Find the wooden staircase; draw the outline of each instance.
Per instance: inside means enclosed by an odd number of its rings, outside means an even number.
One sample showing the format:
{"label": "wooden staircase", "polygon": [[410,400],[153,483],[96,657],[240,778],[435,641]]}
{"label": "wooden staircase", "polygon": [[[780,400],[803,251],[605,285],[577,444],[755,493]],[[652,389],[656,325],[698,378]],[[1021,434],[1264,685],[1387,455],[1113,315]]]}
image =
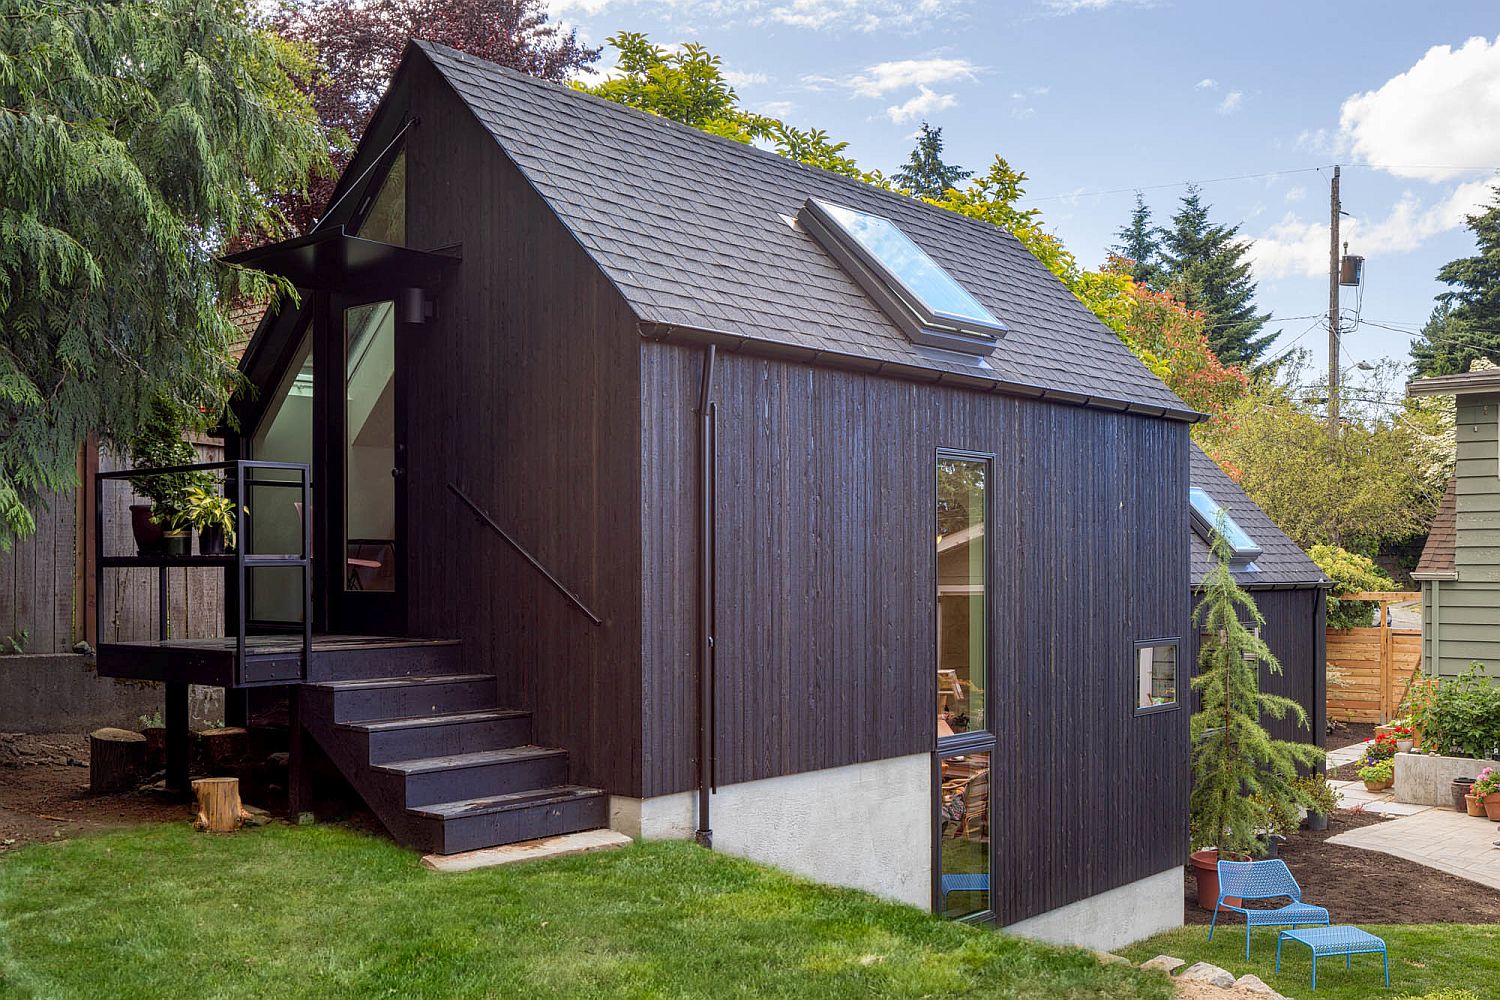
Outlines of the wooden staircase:
{"label": "wooden staircase", "polygon": [[387,645],[360,651],[370,655],[340,657],[335,668],[310,673],[299,691],[302,724],[400,844],[429,853],[448,854],[607,826],[608,798],[601,790],[569,784],[567,751],[533,745],[530,713],[500,708],[495,676],[466,671],[458,642],[393,640]]}

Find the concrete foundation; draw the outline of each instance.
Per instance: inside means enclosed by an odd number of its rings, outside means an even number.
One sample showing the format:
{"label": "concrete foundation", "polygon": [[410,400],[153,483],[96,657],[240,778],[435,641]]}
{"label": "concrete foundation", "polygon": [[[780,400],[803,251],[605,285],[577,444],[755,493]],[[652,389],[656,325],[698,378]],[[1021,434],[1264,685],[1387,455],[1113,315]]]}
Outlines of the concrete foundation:
{"label": "concrete foundation", "polygon": [[[774,866],[825,883],[847,886],[926,909],[931,908],[932,820],[932,755],[920,754],[720,787],[709,803],[714,849]],[[611,827],[630,836],[649,839],[691,838],[697,825],[697,797],[694,791],[646,799],[611,797]]]}
{"label": "concrete foundation", "polygon": [[1174,867],[1165,871],[1007,926],[1005,932],[1052,943],[1082,946],[1102,951],[1111,951],[1163,931],[1184,925],[1184,885],[1182,867]]}
{"label": "concrete foundation", "polygon": [[1500,762],[1466,758],[1397,753],[1394,758],[1394,793],[1397,801],[1432,806],[1452,806],[1450,787],[1455,777],[1475,777],[1487,766],[1500,767]]}
{"label": "concrete foundation", "polygon": [[[99,677],[95,672],[91,656],[76,654],[24,654],[0,656],[0,732],[45,733],[84,733],[107,725],[139,730],[142,716],[161,715],[164,710],[164,694],[160,684]],[[193,686],[190,690],[189,708],[192,725],[223,721],[223,698],[219,689]]]}

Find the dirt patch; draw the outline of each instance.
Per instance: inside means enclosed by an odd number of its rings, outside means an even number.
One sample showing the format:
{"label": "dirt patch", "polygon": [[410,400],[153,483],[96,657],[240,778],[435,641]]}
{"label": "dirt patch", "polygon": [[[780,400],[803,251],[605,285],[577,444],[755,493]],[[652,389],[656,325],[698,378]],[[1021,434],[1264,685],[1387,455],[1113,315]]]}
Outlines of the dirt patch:
{"label": "dirt patch", "polygon": [[[1359,812],[1340,812],[1331,817],[1327,832],[1299,831],[1279,851],[1302,887],[1305,901],[1328,908],[1334,923],[1500,923],[1500,898],[1474,883],[1390,855],[1327,843],[1328,837],[1386,820]],[[1196,883],[1189,869],[1185,879],[1187,923],[1209,924],[1213,914],[1196,906]],[[1238,917],[1232,913],[1228,918],[1232,924]]]}
{"label": "dirt patch", "polygon": [[[1362,744],[1374,738],[1375,725],[1371,724],[1355,723],[1334,723],[1335,731],[1328,734],[1324,748],[1330,751],[1353,745]],[[1338,767],[1328,772],[1329,781],[1351,781],[1358,780],[1359,764],[1355,762]]]}

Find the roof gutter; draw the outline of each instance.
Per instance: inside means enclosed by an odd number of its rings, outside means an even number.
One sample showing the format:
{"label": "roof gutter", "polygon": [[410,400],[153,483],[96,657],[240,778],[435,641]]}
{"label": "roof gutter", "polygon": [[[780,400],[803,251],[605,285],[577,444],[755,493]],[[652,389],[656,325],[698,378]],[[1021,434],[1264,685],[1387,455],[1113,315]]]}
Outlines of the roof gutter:
{"label": "roof gutter", "polygon": [[872,359],[847,353],[807,348],[712,330],[641,320],[638,324],[639,335],[650,341],[699,346],[713,345],[726,352],[790,361],[910,381],[941,385],[988,393],[1038,399],[1061,404],[1194,423],[1209,419],[1207,414],[1184,408],[1154,406],[1105,396],[1085,394],[994,378],[985,378]]}

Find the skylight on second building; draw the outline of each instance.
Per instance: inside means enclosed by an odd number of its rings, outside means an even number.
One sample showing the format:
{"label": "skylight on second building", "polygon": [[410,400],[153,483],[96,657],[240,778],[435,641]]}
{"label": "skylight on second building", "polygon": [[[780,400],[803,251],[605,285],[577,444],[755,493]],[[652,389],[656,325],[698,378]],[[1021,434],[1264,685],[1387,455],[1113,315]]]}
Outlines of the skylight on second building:
{"label": "skylight on second building", "polygon": [[819,241],[903,329],[915,343],[973,354],[990,354],[1007,328],[891,220],[810,197],[798,213],[798,221]]}
{"label": "skylight on second building", "polygon": [[1207,491],[1194,486],[1189,492],[1190,505],[1194,527],[1206,541],[1212,542],[1213,533],[1222,529],[1224,537],[1231,550],[1231,563],[1240,565],[1251,562],[1264,553],[1262,548]]}

